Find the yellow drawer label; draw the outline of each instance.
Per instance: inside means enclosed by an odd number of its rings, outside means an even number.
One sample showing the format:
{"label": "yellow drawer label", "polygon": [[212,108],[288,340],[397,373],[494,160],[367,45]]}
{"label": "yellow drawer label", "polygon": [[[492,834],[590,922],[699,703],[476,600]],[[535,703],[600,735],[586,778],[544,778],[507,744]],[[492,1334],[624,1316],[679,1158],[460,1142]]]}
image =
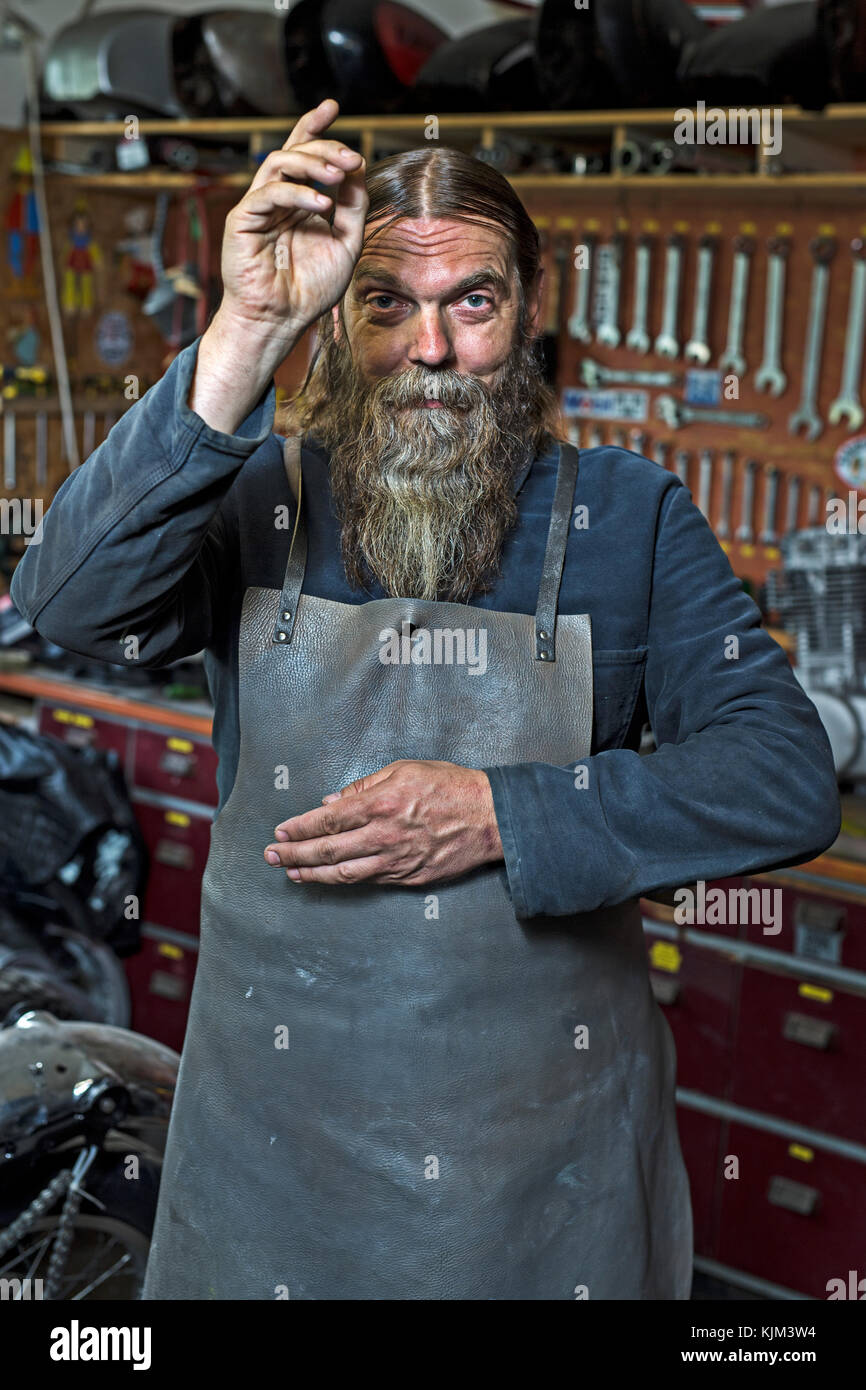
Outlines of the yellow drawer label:
{"label": "yellow drawer label", "polygon": [[650,951],[651,964],[655,968],[673,973],[679,972],[682,958],[678,947],[673,943],[661,941],[657,941],[652,944]]}
{"label": "yellow drawer label", "polygon": [[64,724],[71,725],[82,728],[91,728],[94,724],[94,718],[88,715],[64,709],[54,709],[52,713],[53,719]]}
{"label": "yellow drawer label", "polygon": [[798,985],[798,993],[802,997],[826,1003],[832,1002],[833,998],[833,992],[827,988],[803,982]]}
{"label": "yellow drawer label", "polygon": [[165,813],[165,820],[167,824],[183,827],[188,827],[191,823],[191,819],[187,814],[170,810]]}

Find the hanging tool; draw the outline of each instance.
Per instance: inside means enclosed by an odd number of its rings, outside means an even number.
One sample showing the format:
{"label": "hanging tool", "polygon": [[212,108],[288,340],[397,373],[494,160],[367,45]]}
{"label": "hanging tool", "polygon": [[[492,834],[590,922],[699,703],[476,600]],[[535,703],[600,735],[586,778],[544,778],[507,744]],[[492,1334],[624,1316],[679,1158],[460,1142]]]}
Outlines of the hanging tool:
{"label": "hanging tool", "polygon": [[813,267],[802,380],[800,406],[789,418],[789,432],[795,436],[803,428],[810,443],[819,437],[824,427],[818,412],[818,393],[831,264],[836,252],[836,242],[832,237],[817,237],[810,244]]}
{"label": "hanging tool", "polygon": [[718,539],[727,539],[731,533],[731,524],[735,454],[730,449],[724,453],[722,461],[720,516],[715,529]]}
{"label": "hanging tool", "polygon": [[635,247],[634,271],[633,310],[632,325],[626,337],[626,348],[641,354],[647,354],[652,343],[648,331],[648,318],[651,262],[653,238],[643,234],[637,241]]}
{"label": "hanging tool", "polygon": [[717,240],[712,236],[704,235],[699,242],[697,257],[697,268],[691,337],[684,349],[685,360],[705,365],[710,361],[711,352],[708,342],[708,327],[713,271]]}
{"label": "hanging tool", "polygon": [[592,339],[592,329],[590,321],[590,299],[595,250],[595,237],[589,234],[584,237],[583,243],[575,248],[575,280],[573,309],[568,321],[568,333],[571,338],[589,344]]}
{"label": "hanging tool", "polygon": [[669,395],[660,395],[655,402],[655,411],[658,418],[671,427],[677,429],[691,423],[716,424],[744,428],[764,428],[770,424],[768,416],[759,412],[739,411],[727,411],[723,409],[692,407]]}
{"label": "hanging tool", "polygon": [[727,342],[725,350],[719,360],[719,370],[732,372],[741,377],[745,375],[747,368],[744,352],[744,341],[751,260],[754,252],[754,242],[750,237],[739,235],[734,240],[734,256],[729,307]]}
{"label": "hanging tool", "polygon": [[763,359],[753,382],[757,391],[768,390],[773,397],[779,397],[786,388],[787,380],[781,364],[786,263],[790,250],[790,241],[783,237],[773,237],[768,242],[767,285],[765,311]]}
{"label": "hanging tool", "polygon": [[654,350],[656,354],[670,358],[675,358],[679,355],[678,328],[680,286],[684,243],[681,236],[674,234],[668,238],[665,260],[665,279],[663,295],[662,323],[661,330],[655,341]]}
{"label": "hanging tool", "polygon": [[845,420],[849,434],[855,431],[863,424],[864,411],[860,398],[860,381],[863,356],[864,334],[866,330],[866,265],[864,241],[858,237],[851,241],[852,265],[842,377],[839,394],[829,407],[828,418],[831,424],[836,425]]}

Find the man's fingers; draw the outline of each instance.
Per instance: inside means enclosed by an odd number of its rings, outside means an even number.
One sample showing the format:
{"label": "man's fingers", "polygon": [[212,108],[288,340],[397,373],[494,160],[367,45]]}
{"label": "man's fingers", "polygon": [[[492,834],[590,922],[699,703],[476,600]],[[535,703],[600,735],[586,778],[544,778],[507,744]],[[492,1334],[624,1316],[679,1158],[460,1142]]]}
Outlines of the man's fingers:
{"label": "man's fingers", "polygon": [[303,114],[295,124],[284,145],[284,149],[290,148],[320,134],[330,126],[339,113],[339,105],[334,98],[326,98],[315,108]]}
{"label": "man's fingers", "polygon": [[367,825],[373,818],[372,809],[369,803],[358,797],[349,796],[291,818],[275,827],[275,837],[281,841],[299,842],[327,835],[335,835]]}
{"label": "man's fingers", "polygon": [[365,881],[378,881],[379,876],[385,871],[386,865],[381,857],[373,856],[342,862],[333,866],[303,867],[286,871],[287,878],[295,882],[308,883],[317,883],[346,886]]}
{"label": "man's fingers", "polygon": [[362,159],[358,153],[331,141],[316,141],[287,150],[273,151],[262,161],[250,185],[250,190],[282,177],[304,180],[322,177],[327,174],[326,166],[330,165],[341,174],[356,172]]}
{"label": "man's fingers", "polygon": [[287,181],[268,183],[247,193],[235,211],[236,213],[270,218],[277,209],[281,209],[279,221],[283,220],[284,210],[318,213],[327,219],[334,199],[303,184],[297,184]]}
{"label": "man's fingers", "polygon": [[[349,860],[382,854],[387,847],[383,842],[381,833],[374,826],[365,825],[349,832],[315,837],[298,842],[280,842],[266,847],[265,856],[269,864],[279,863],[283,868],[299,867],[331,866]],[[277,854],[277,861],[271,857]]]}

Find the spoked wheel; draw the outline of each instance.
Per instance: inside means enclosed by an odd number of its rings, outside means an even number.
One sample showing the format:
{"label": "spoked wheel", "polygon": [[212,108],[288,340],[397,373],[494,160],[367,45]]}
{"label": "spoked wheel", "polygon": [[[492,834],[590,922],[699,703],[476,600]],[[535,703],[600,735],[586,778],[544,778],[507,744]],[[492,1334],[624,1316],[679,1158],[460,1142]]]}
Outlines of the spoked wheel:
{"label": "spoked wheel", "polygon": [[[79,1212],[72,1220],[73,1237],[53,1298],[59,1301],[137,1300],[140,1296],[150,1243],[148,1236],[120,1217]],[[58,1213],[35,1220],[21,1241],[0,1258],[0,1279],[30,1281],[29,1296],[35,1300],[39,1286],[33,1281],[46,1278],[48,1263],[58,1228]],[[23,1284],[17,1296],[27,1297],[28,1286]]]}

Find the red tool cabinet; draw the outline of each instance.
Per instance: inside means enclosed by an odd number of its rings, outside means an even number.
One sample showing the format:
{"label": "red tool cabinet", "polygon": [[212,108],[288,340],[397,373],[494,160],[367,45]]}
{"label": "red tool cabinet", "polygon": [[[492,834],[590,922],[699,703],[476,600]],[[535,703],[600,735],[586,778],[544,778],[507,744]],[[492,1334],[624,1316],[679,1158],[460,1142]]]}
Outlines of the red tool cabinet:
{"label": "red tool cabinet", "polygon": [[[710,884],[706,887],[781,889],[781,930],[771,933],[750,922],[711,926],[677,924],[673,908],[646,899],[642,904],[651,982],[677,1043],[678,1132],[691,1186],[697,1267],[773,1297],[826,1298],[828,1280],[866,1275],[866,866],[830,854],[797,869]],[[0,674],[0,687],[36,697],[39,730],[72,743],[113,749],[121,760],[133,805],[150,851],[151,865],[142,911],[141,951],[125,961],[132,997],[132,1027],[181,1051],[197,959],[201,884],[217,796],[209,714],[156,702],[121,699],[52,679]]]}
{"label": "red tool cabinet", "polygon": [[721,927],[676,923],[674,909],[646,899],[642,904],[652,985],[675,1038],[678,1056],[678,1117],[681,1145],[691,1184],[697,1267],[773,1297],[827,1298],[829,1280],[866,1275],[866,871],[856,863],[835,859],[831,852],[805,868],[712,883],[706,887],[781,889],[781,930],[768,932],[754,920]]}

